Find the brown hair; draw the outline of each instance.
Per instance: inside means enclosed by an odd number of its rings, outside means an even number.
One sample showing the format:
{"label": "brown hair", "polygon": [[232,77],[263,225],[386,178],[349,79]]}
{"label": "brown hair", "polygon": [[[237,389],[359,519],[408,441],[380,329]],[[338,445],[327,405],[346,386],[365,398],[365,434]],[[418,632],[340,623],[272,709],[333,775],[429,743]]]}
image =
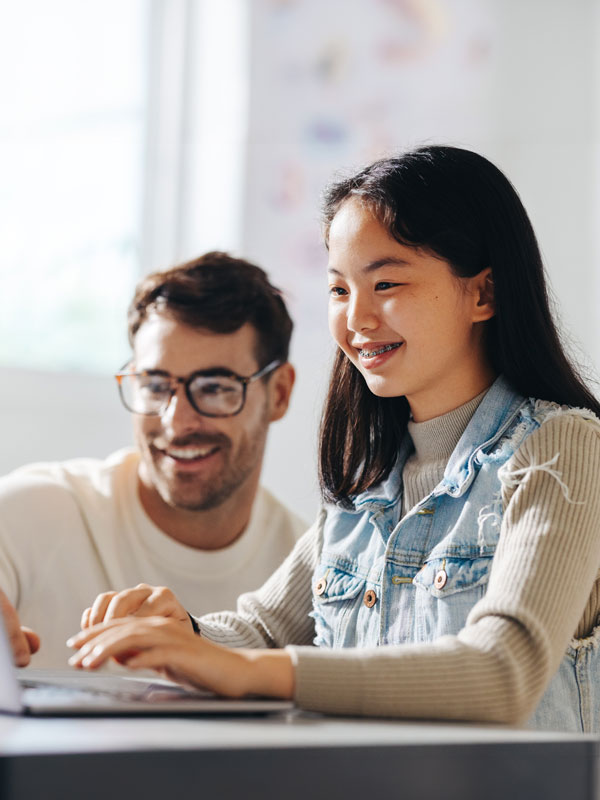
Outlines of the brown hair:
{"label": "brown hair", "polygon": [[164,311],[177,320],[191,327],[208,329],[217,333],[233,333],[247,323],[251,324],[257,332],[257,360],[261,368],[274,360],[287,361],[293,324],[279,290],[270,283],[266,274],[261,268],[245,260],[231,257],[227,253],[214,251],[170,269],[149,274],[138,285],[128,311],[128,335],[132,347],[137,332],[151,311]]}

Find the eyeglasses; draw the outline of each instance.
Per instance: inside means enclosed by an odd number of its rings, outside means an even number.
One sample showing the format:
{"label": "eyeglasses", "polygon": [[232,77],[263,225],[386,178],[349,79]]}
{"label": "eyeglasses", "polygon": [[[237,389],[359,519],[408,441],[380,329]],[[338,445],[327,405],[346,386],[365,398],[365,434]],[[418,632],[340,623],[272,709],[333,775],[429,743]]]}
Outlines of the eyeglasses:
{"label": "eyeglasses", "polygon": [[132,413],[149,416],[160,416],[165,413],[180,383],[184,386],[187,398],[193,408],[201,415],[212,417],[227,417],[239,414],[244,407],[248,385],[273,371],[284,362],[276,359],[249,377],[241,376],[231,371],[221,368],[197,371],[186,377],[174,376],[164,370],[147,370],[139,372],[122,371],[115,375],[123,405]]}

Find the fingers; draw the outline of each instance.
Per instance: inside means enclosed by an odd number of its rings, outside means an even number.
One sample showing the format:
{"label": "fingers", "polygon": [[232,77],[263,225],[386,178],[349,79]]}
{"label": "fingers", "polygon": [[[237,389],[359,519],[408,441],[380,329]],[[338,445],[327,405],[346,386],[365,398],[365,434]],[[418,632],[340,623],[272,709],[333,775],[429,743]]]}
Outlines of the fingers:
{"label": "fingers", "polygon": [[108,592],[98,595],[92,607],[84,610],[81,620],[81,628],[86,629],[102,622],[133,615],[138,616],[156,616],[173,617],[189,625],[189,618],[186,611],[169,589],[165,587],[155,587],[142,583],[135,587],[118,592]]}
{"label": "fingers", "polygon": [[113,619],[134,615],[146,615],[144,611],[144,605],[147,600],[152,594],[153,587],[145,584],[140,584],[134,588],[125,590],[114,595],[108,604],[104,616],[104,621],[109,621]]}
{"label": "fingers", "polygon": [[252,676],[256,670],[249,669],[253,660],[243,651],[238,651],[218,645],[195,635],[191,630],[183,627],[179,621],[162,617],[151,617],[137,618],[128,617],[115,619],[83,631],[68,640],[67,645],[79,650],[69,660],[69,664],[77,668],[95,669],[111,658],[130,668],[151,668],[184,685],[205,688],[226,696],[239,697],[254,691]]}
{"label": "fingers", "polygon": [[[127,665],[129,660],[142,651],[161,646],[172,656],[174,647],[181,643],[183,635],[193,643],[197,638],[193,634],[182,630],[180,625],[174,620],[168,620],[162,617],[150,617],[142,620],[118,618],[86,630],[66,641],[68,646],[78,648],[78,652],[69,659],[69,664],[76,667],[96,668],[112,657]],[[167,661],[160,666],[167,666]]]}
{"label": "fingers", "polygon": [[9,640],[13,655],[14,663],[18,666],[25,666],[30,663],[31,654],[35,652],[39,649],[40,641],[39,636],[28,628],[21,628],[20,622],[17,611],[2,591],[0,591],[0,610],[4,620],[4,624]]}
{"label": "fingers", "polygon": [[139,616],[156,616],[171,617],[181,621],[189,622],[188,614],[170,589],[161,586],[159,587],[148,587],[153,589],[135,614]]}
{"label": "fingers", "polygon": [[30,653],[33,654],[39,650],[41,642],[40,637],[36,632],[29,628],[21,625],[21,630],[25,637],[27,641]]}
{"label": "fingers", "polygon": [[13,659],[16,666],[23,667],[29,665],[31,658],[31,653],[27,639],[23,633],[19,629],[10,635],[10,644],[13,654]]}
{"label": "fingers", "polygon": [[84,610],[82,617],[82,628],[85,617],[86,624],[85,627],[89,628],[103,621],[104,619],[105,613],[111,600],[118,593],[114,592],[106,592],[97,596],[91,608]]}
{"label": "fingers", "polygon": [[118,592],[114,591],[105,592],[97,596],[91,608],[85,609],[82,615],[81,622],[82,629],[86,629],[105,621],[134,614],[138,611],[144,601],[151,593],[153,588],[145,584],[139,584],[138,586]]}
{"label": "fingers", "polygon": [[89,607],[83,610],[80,623],[80,628],[83,630],[91,626],[90,619],[92,609]]}
{"label": "fingers", "polygon": [[91,640],[100,633],[108,628],[119,624],[123,624],[125,620],[121,619],[119,620],[114,620],[109,623],[100,623],[94,626],[90,626],[67,639],[66,646],[78,649],[84,644]]}
{"label": "fingers", "polygon": [[[112,643],[115,654],[120,655],[125,650],[119,651],[114,648],[114,643],[123,639],[123,632],[120,637],[112,635],[112,628],[122,628],[128,624],[129,620],[120,619],[96,625],[67,640],[67,646],[79,649],[67,662],[72,666],[79,667],[83,666],[92,668],[100,665],[111,655],[106,648]],[[104,658],[90,659],[92,653],[98,657],[105,652]]]}

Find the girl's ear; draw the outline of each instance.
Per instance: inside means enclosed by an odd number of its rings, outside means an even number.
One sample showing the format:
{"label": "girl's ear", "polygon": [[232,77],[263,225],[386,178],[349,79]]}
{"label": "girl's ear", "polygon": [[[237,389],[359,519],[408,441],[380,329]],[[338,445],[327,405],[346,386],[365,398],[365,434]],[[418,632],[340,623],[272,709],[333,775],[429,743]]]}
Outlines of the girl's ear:
{"label": "girl's ear", "polygon": [[472,287],[476,301],[476,305],[474,311],[474,321],[478,322],[487,320],[495,315],[495,302],[493,277],[491,268],[486,268],[479,273],[473,278],[474,284]]}

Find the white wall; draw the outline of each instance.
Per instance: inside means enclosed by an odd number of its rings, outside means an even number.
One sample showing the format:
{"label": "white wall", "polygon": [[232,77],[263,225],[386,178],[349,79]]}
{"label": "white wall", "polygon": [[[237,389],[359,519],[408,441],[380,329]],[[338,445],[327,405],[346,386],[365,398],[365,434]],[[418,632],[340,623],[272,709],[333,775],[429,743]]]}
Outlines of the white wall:
{"label": "white wall", "polygon": [[[297,322],[293,354],[299,375],[298,398],[291,417],[272,440],[266,474],[283,496],[299,495],[308,501],[318,411],[331,351],[325,320],[325,253],[320,240],[318,213],[320,192],[335,170],[351,169],[376,157],[420,142],[445,142],[476,149],[499,165],[517,187],[537,231],[570,351],[597,376],[600,372],[600,261],[598,225],[600,206],[598,53],[600,40],[599,5],[592,0],[564,3],[559,0],[436,0],[407,3],[366,3],[362,0],[316,0],[278,4],[262,0],[253,4],[252,60],[244,248],[246,254],[265,266],[287,291]],[[289,455],[305,466],[290,476]]]}
{"label": "white wall", "polygon": [[1,369],[0,382],[3,388],[0,399],[2,419],[2,446],[0,450],[0,474],[18,466],[34,461],[54,460],[82,456],[104,456],[117,449],[131,443],[130,415],[121,405],[115,380],[109,376],[92,376],[82,374],[28,371],[15,369]]}

